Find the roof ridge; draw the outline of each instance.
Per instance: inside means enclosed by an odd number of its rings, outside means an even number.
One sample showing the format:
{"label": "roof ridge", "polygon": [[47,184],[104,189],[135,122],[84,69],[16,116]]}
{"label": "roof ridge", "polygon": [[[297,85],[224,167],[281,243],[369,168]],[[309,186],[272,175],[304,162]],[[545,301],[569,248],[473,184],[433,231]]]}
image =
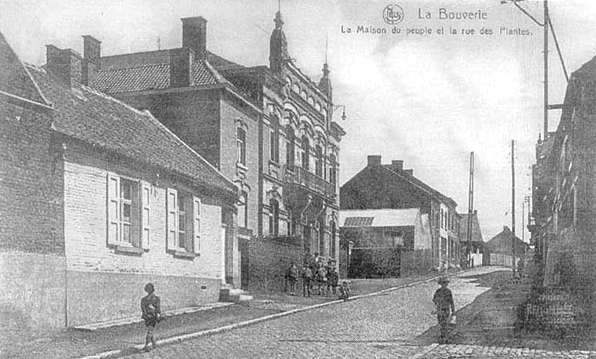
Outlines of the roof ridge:
{"label": "roof ridge", "polygon": [[404,175],[398,172],[399,171],[395,171],[390,167],[392,166],[387,164],[385,165],[381,165],[382,167],[391,172],[403,178],[409,179],[411,183],[416,184],[415,181],[422,185],[419,187],[428,187],[424,189],[428,191],[431,192],[435,192],[439,195],[457,204],[457,202],[450,197],[442,193],[424,182],[413,175]]}

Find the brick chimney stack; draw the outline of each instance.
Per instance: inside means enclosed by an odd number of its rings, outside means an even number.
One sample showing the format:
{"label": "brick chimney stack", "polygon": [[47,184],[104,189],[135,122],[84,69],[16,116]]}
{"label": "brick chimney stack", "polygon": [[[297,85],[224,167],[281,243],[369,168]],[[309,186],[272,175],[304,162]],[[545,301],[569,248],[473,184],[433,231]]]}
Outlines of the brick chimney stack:
{"label": "brick chimney stack", "polygon": [[83,38],[84,43],[83,46],[82,77],[82,82],[84,85],[88,85],[93,82],[98,72],[101,67],[101,42],[93,37],[89,35],[84,35]]}
{"label": "brick chimney stack", "polygon": [[194,61],[194,52],[191,48],[185,47],[180,48],[169,50],[170,56],[170,87],[187,87],[193,85],[192,70],[192,65]]}
{"label": "brick chimney stack", "polygon": [[379,155],[369,155],[367,158],[367,165],[370,166],[380,166],[381,164],[381,156]]}
{"label": "brick chimney stack", "polygon": [[82,59],[81,55],[71,49],[61,49],[53,45],[46,45],[46,62],[47,70],[62,81],[66,86],[70,87],[76,83],[81,83],[82,65]]}
{"label": "brick chimney stack", "polygon": [[199,16],[195,17],[182,18],[181,20],[183,24],[183,33],[182,46],[187,47],[192,49],[197,59],[204,59],[206,56],[206,43],[207,21],[204,17]]}
{"label": "brick chimney stack", "polygon": [[404,161],[402,160],[392,160],[391,162],[391,166],[394,171],[402,171],[403,169],[403,165]]}

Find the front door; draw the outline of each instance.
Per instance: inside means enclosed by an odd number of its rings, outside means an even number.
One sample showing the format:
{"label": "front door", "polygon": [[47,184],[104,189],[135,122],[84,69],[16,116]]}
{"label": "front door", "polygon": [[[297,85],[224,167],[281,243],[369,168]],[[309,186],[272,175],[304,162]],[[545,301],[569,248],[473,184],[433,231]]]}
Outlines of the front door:
{"label": "front door", "polygon": [[239,249],[240,262],[241,280],[241,289],[247,290],[249,285],[249,254],[248,239],[246,238],[238,237]]}

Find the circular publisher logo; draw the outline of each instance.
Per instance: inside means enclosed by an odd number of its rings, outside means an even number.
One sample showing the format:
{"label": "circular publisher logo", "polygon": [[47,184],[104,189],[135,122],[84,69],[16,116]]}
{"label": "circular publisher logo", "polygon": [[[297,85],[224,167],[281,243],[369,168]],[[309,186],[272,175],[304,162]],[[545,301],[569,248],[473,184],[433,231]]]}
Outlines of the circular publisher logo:
{"label": "circular publisher logo", "polygon": [[399,23],[403,20],[404,16],[404,14],[403,10],[400,5],[394,4],[389,4],[384,8],[383,13],[383,18],[385,22],[386,23],[390,25],[395,25]]}

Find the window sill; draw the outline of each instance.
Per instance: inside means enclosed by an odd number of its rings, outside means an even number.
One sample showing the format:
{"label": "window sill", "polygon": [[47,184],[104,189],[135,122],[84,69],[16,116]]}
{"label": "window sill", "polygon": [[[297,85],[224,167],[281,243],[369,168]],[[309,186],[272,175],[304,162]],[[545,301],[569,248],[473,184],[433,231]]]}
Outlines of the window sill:
{"label": "window sill", "polygon": [[172,253],[175,258],[189,259],[193,259],[199,255],[195,253],[188,252],[184,250],[176,250],[172,251]]}
{"label": "window sill", "polygon": [[126,254],[139,255],[143,254],[144,250],[141,248],[136,247],[128,245],[116,245],[115,248],[115,252],[117,253]]}

